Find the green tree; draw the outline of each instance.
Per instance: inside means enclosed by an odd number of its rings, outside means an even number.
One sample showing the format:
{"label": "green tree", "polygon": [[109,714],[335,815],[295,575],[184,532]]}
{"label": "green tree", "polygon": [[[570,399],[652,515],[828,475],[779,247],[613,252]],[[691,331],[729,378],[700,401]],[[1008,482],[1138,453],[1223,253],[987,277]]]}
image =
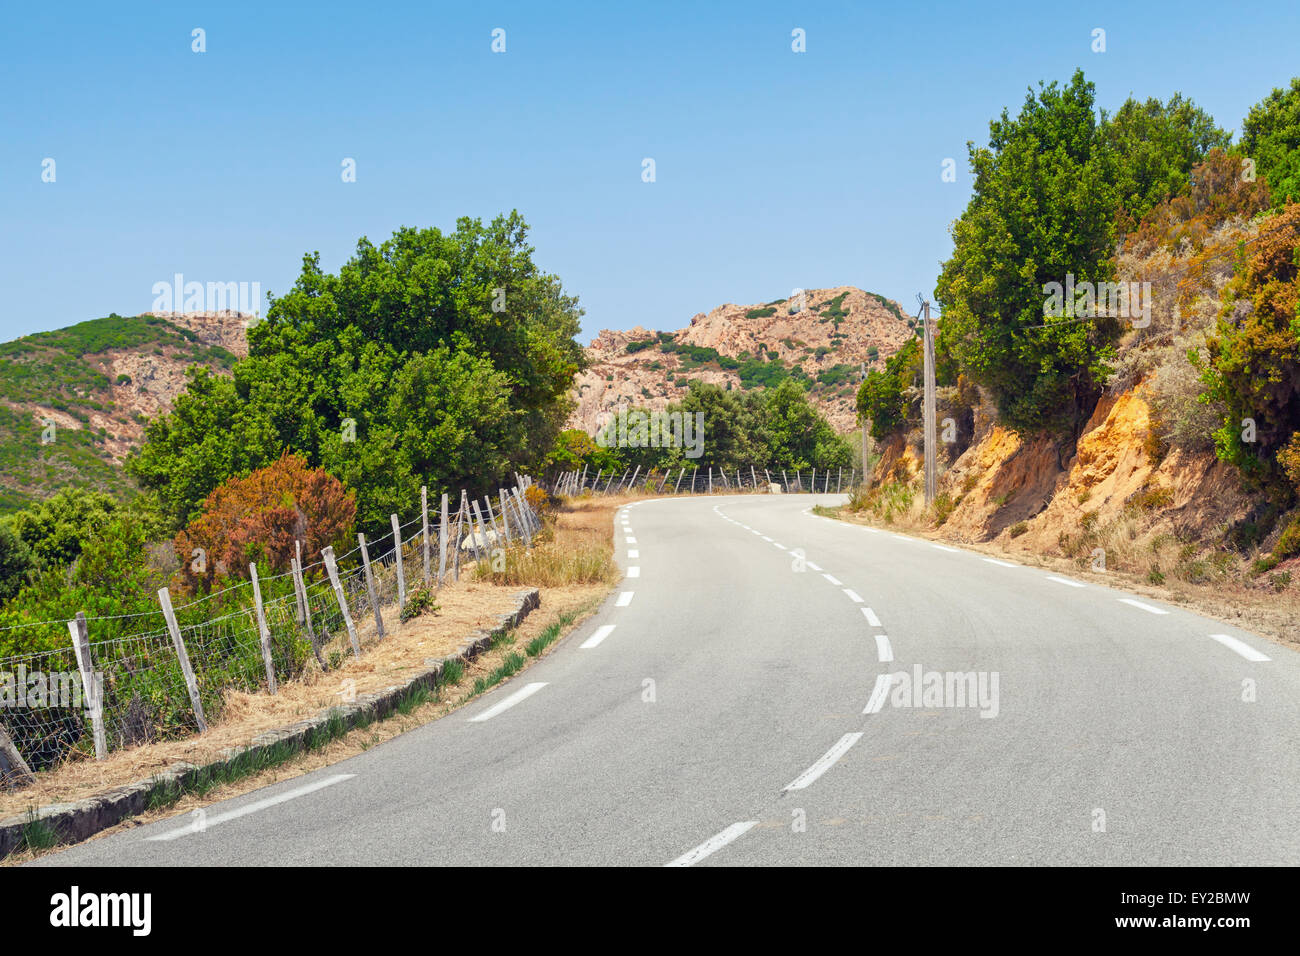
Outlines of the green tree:
{"label": "green tree", "polygon": [[1120,216],[1127,227],[1139,223],[1157,203],[1188,188],[1189,175],[1193,167],[1204,160],[1212,148],[1228,148],[1232,135],[1216,125],[1212,116],[1178,92],[1166,104],[1153,97],[1142,102],[1129,98],[1112,118],[1103,118],[1104,139],[1113,156],[1115,185]]}
{"label": "green tree", "polygon": [[882,440],[892,434],[903,431],[908,425],[907,414],[908,410],[907,389],[913,386],[923,373],[923,360],[920,341],[914,338],[908,340],[903,347],[886,361],[884,370],[870,370],[858,390],[856,404],[860,418],[871,423],[871,434],[877,440]]}
{"label": "green tree", "polygon": [[1255,161],[1257,172],[1267,178],[1276,207],[1281,207],[1288,201],[1300,201],[1300,77],[1295,77],[1287,89],[1274,89],[1269,96],[1251,108],[1243,122],[1243,135],[1241,147],[1246,156]]}
{"label": "green tree", "polygon": [[312,467],[324,467],[357,492],[359,524],[369,533],[386,528],[389,514],[410,511],[422,484],[445,491],[459,486],[493,492],[515,471],[540,469],[572,405],[567,393],[584,357],[576,340],[581,313],[574,298],[564,294],[559,279],[536,268],[523,219],[516,212],[487,223],[461,218],[454,232],[403,228],[378,247],[363,238],[337,275],[322,271],[318,254],[307,255],[293,289],[273,299],[266,319],[249,329],[250,357],[236,364],[231,381],[196,372],[171,413],[147,426],[145,443],[128,467],[143,487],[158,489],[174,530],[194,519],[205,496],[222,482],[273,462],[286,450],[301,454]]}
{"label": "green tree", "polygon": [[849,444],[836,434],[830,425],[811,404],[804,387],[792,379],[787,379],[765,393],[762,430],[768,454],[762,460],[762,464],[802,470],[812,468],[823,470],[849,466],[853,456]]}
{"label": "green tree", "polygon": [[1013,426],[1031,428],[1076,421],[1087,414],[1099,393],[1118,332],[1118,323],[1111,318],[1045,320],[1047,283],[1108,281],[1113,273],[1110,257],[1115,231],[1116,192],[1111,158],[1094,112],[1095,89],[1078,70],[1064,89],[1054,83],[1029,93],[1017,119],[1006,113],[990,124],[989,147],[968,147],[975,180],[971,202],[953,227],[954,251],[938,279],[937,298],[944,308],[939,337],[966,375],[989,389],[1004,419]]}
{"label": "green tree", "polygon": [[12,598],[28,580],[28,576],[35,568],[37,564],[28,545],[14,529],[10,521],[0,521],[0,604]]}

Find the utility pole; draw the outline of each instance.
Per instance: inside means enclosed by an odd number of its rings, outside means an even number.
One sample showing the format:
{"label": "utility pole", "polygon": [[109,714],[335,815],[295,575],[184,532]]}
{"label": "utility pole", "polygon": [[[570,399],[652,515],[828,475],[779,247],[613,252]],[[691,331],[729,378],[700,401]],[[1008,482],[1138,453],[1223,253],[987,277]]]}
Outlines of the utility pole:
{"label": "utility pole", "polygon": [[[866,419],[863,417],[861,421],[861,456],[862,480],[864,487],[867,483],[868,450],[867,441],[867,428]],[[860,363],[860,380],[865,383],[866,373],[866,362]]]}
{"label": "utility pole", "polygon": [[924,322],[923,338],[924,342],[924,395],[923,410],[924,432],[924,463],[925,503],[927,507],[932,506],[936,496],[937,472],[936,447],[937,443],[936,414],[936,392],[933,329],[930,316],[930,302],[926,300],[921,303]]}

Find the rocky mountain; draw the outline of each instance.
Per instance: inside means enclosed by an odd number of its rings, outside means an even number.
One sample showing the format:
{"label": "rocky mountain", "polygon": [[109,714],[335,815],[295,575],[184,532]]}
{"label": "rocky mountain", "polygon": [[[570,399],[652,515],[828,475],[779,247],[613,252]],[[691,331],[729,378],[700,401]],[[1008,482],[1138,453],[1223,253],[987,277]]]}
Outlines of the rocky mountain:
{"label": "rocky mountain", "polygon": [[568,425],[595,434],[604,413],[613,413],[622,405],[661,409],[684,396],[690,380],[696,379],[732,388],[761,388],[789,375],[806,381],[812,400],[839,432],[856,426],[855,396],[861,366],[878,367],[916,334],[916,321],[894,301],[849,285],[827,289],[810,289],[795,297],[752,305],[727,304],[694,316],[687,327],[675,332],[656,332],[639,327],[625,331],[602,331],[587,349],[589,367],[576,377],[573,396],[577,404]]}
{"label": "rocky mountain", "polygon": [[0,511],[11,511],[68,485],[94,488],[119,494],[129,489],[129,481],[120,466],[128,451],[142,439],[144,421],[169,406],[185,385],[187,367],[198,363],[223,372],[248,353],[244,324],[253,317],[235,312],[147,313],[128,317],[111,315],[58,330],[25,336],[0,346]]}

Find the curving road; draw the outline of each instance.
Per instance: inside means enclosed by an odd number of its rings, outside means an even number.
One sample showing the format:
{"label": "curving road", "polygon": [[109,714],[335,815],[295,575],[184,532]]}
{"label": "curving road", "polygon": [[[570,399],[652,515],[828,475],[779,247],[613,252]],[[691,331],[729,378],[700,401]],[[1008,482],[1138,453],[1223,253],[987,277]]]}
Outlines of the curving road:
{"label": "curving road", "polygon": [[933,543],[811,516],[810,505],[843,499],[803,495],[646,500],[620,511],[616,550],[628,576],[601,609],[552,654],[464,709],[339,764],[207,808],[207,829],[194,833],[187,816],[123,832],[38,860],[40,865],[819,864],[1295,864],[1300,862],[1300,746],[1300,654],[1250,633],[1127,593]]}

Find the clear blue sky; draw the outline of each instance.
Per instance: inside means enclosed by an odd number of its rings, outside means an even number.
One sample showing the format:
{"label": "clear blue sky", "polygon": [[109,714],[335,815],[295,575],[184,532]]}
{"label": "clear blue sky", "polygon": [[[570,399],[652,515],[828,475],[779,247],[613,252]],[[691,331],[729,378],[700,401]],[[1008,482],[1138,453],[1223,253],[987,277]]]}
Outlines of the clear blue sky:
{"label": "clear blue sky", "polygon": [[[345,261],[362,234],[378,242],[402,225],[452,227],[456,218],[519,209],[531,226],[538,263],[559,275],[585,308],[584,343],[602,327],[674,329],[721,302],[754,302],[787,296],[792,288],[855,284],[911,304],[917,291],[932,290],[939,262],[950,252],[948,228],[969,197],[965,143],[986,141],[988,121],[1005,106],[1017,110],[1028,86],[1084,68],[1104,108],[1114,110],[1128,95],[1165,97],[1182,90],[1236,133],[1248,107],[1299,72],[1300,4],[1290,0],[1233,6],[1199,1],[1150,3],[586,3],[109,3],[7,4],[0,37],[0,339],[116,312],[130,314],[150,308],[153,284],[180,272],[192,281],[259,281],[263,291],[287,291],[306,251],[318,250],[331,271]],[[958,160],[957,183],[940,182],[944,157]],[[191,29],[205,29],[207,53],[191,53]],[[357,160],[357,183],[340,181],[343,158]],[[491,53],[491,30],[506,29],[506,53]],[[806,30],[807,53],[791,52],[791,30]],[[642,158],[656,160],[657,182],[641,182]],[[1095,27],[1106,29],[1107,52],[1090,51]],[[56,160],[56,183],[40,182],[44,158]]]}

